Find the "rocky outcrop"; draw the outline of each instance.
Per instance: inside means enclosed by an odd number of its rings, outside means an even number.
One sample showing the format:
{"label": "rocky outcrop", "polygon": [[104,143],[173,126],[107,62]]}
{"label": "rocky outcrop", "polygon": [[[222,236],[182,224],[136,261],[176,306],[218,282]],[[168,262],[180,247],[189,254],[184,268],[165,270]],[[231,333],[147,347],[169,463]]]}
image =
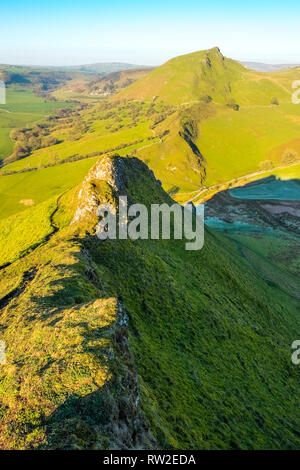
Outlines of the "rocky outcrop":
{"label": "rocky outcrop", "polygon": [[100,203],[105,201],[101,201],[101,197],[97,189],[97,185],[101,182],[106,182],[112,189],[116,195],[124,195],[126,185],[125,166],[124,159],[118,156],[111,157],[107,156],[104,156],[93,166],[84,180],[78,196],[78,206],[72,223],[76,223],[95,214]]}
{"label": "rocky outcrop", "polygon": [[134,177],[139,180],[152,181],[160,193],[163,198],[165,194],[160,181],[155,178],[153,171],[148,168],[146,164],[134,157],[129,158],[125,158],[118,155],[110,156],[107,155],[98,160],[96,164],[92,167],[83,182],[78,195],[78,205],[72,223],[85,222],[91,218],[96,216],[98,206],[103,203],[108,203],[113,204],[117,209],[118,205],[117,197],[125,195],[131,196],[128,192],[127,184],[128,174],[131,181]]}

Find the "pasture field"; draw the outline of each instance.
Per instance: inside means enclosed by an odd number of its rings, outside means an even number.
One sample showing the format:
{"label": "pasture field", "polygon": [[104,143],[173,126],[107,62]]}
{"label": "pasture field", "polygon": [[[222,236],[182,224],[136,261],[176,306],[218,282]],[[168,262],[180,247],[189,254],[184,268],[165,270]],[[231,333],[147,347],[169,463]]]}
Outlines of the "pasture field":
{"label": "pasture field", "polygon": [[43,119],[44,115],[40,113],[29,113],[17,112],[8,111],[6,108],[0,107],[0,160],[4,159],[11,154],[13,150],[14,142],[10,138],[10,133],[13,129],[18,128],[25,127],[30,124],[34,122],[40,121]]}
{"label": "pasture field", "polygon": [[26,172],[7,176],[0,177],[0,203],[1,209],[0,218],[2,219],[27,209],[26,201],[31,201],[31,204],[36,205],[53,197],[58,196],[68,189],[69,189],[81,182],[91,166],[95,163],[96,158],[91,158],[72,163],[68,163],[53,167],[30,172]]}
{"label": "pasture field", "polygon": [[24,169],[40,167],[49,164],[58,164],[65,159],[77,155],[81,156],[96,152],[101,153],[105,152],[120,145],[128,143],[128,148],[134,142],[141,139],[146,139],[150,134],[146,124],[142,123],[133,128],[121,130],[117,132],[111,133],[103,129],[104,125],[98,126],[97,131],[88,133],[78,140],[74,141],[67,139],[63,142],[54,146],[41,149],[34,151],[28,158],[16,161],[11,164],[6,166],[4,172],[9,171],[18,171]]}
{"label": "pasture field", "polygon": [[230,111],[220,112],[215,116],[206,120],[200,124],[199,138],[197,144],[201,152],[205,157],[208,164],[206,184],[208,185],[220,183],[249,174],[257,170],[270,169],[286,164],[285,159],[289,157],[287,153],[294,154],[294,162],[300,159],[300,106],[283,104],[279,106],[240,108],[239,112]]}
{"label": "pasture field", "polygon": [[[82,111],[79,122],[68,123],[65,128],[52,133],[61,140],[61,143],[34,151],[29,157],[14,162],[8,165],[2,170],[2,174],[13,171],[18,171],[26,169],[43,167],[50,164],[58,164],[67,159],[77,156],[88,156],[94,153],[102,153],[109,152],[115,149],[123,153],[146,146],[159,140],[155,133],[150,127],[151,121],[146,114],[150,104],[145,103],[144,105],[138,104],[125,105],[102,111],[98,106]],[[161,106],[157,106],[157,113],[161,112]],[[84,129],[77,130],[78,125],[84,127]]]}
{"label": "pasture field", "polygon": [[53,227],[51,225],[50,218],[56,207],[56,202],[57,198],[55,197],[36,206],[30,207],[19,214],[15,214],[9,217],[0,220],[0,243],[1,247],[0,258],[0,266],[13,261],[22,253],[26,253],[27,249],[41,242],[48,235],[53,231]]}
{"label": "pasture field", "polygon": [[60,101],[45,101],[44,98],[36,96],[31,89],[14,85],[8,87],[6,91],[6,105],[0,105],[0,160],[2,160],[8,156],[9,156],[13,149],[13,143],[9,136],[12,129],[24,127],[33,123],[42,121],[45,115],[53,113],[58,108],[74,106],[72,104]]}

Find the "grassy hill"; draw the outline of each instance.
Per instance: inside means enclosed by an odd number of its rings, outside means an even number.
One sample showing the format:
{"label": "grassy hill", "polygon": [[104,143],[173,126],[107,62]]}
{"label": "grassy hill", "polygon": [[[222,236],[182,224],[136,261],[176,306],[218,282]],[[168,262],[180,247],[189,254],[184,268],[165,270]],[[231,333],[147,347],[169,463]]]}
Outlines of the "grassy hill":
{"label": "grassy hill", "polygon": [[277,96],[278,100],[285,101],[289,100],[291,84],[286,90],[282,83],[283,77],[290,71],[274,74],[261,73],[248,69],[238,62],[223,56],[218,47],[209,50],[192,53],[174,58],[154,70],[122,92],[119,96],[129,99],[150,100],[155,99],[173,104],[184,104],[199,100],[208,95],[216,102],[226,104],[233,100],[242,106],[251,105],[269,105],[272,97]]}
{"label": "grassy hill", "polygon": [[[209,194],[217,186],[233,185],[243,177],[245,182],[254,176],[263,177],[271,171],[276,175],[285,167],[294,166],[296,175],[299,167],[300,106],[292,104],[292,82],[300,78],[300,69],[296,68],[270,73],[257,72],[223,56],[218,48],[177,57],[147,73],[147,70],[121,72],[100,80],[85,82],[81,92],[75,87],[83,84],[72,81],[54,93],[57,98],[64,99],[74,97],[85,101],[84,107],[69,115],[58,116],[52,123],[51,135],[58,140],[57,144],[34,149],[24,158],[5,166],[0,173],[5,174],[43,168],[79,159],[89,158],[116,151],[124,155],[134,154],[146,162],[161,180],[165,189],[180,201]],[[112,96],[93,95],[101,90],[101,94],[105,86],[112,86],[114,91],[122,90]]]}
{"label": "grassy hill", "polygon": [[[31,448],[104,449],[116,448],[233,449],[270,448],[295,449],[299,447],[297,401],[300,369],[290,363],[290,345],[299,332],[298,302],[273,284],[265,282],[240,254],[236,244],[210,229],[206,230],[204,248],[197,252],[186,252],[183,240],[121,240],[100,242],[95,235],[96,207],[93,201],[114,203],[117,209],[116,195],[126,194],[132,203],[173,203],[145,165],[135,158],[115,157],[102,158],[81,185],[67,191],[58,199],[52,198],[15,216],[11,226],[19,227],[19,235],[4,234],[2,243],[7,245],[7,258],[1,262],[12,262],[0,270],[1,339],[7,343],[7,363],[0,368],[1,449]],[[28,249],[25,253],[19,241],[29,233],[34,228],[36,239],[26,241]],[[74,224],[74,214],[82,207],[92,208],[89,217],[82,215]]]}
{"label": "grassy hill", "polygon": [[[273,73],[260,73],[246,68],[238,62],[225,58],[216,47],[211,50],[198,52],[175,58],[169,61],[119,93],[118,98],[170,103],[176,107],[177,112],[157,125],[156,132],[169,131],[163,142],[158,146],[138,150],[138,156],[144,160],[154,169],[165,184],[166,190],[176,186],[179,200],[189,197],[186,193],[231,181],[236,178],[274,169],[274,175],[280,167],[299,163],[299,141],[300,107],[293,104],[291,98],[293,81],[299,79],[300,69],[296,68]],[[206,167],[204,187],[203,171],[198,166],[198,178],[192,156],[182,139],[182,114],[186,124],[193,127],[195,133],[192,137],[193,154],[196,146],[203,159]]]}
{"label": "grassy hill", "polygon": [[[273,169],[275,175],[278,167],[296,163],[299,159],[298,139],[300,118],[299,107],[291,104],[291,83],[299,77],[299,68],[273,73],[260,73],[248,69],[239,63],[224,57],[217,48],[175,58],[150,72],[111,98],[100,103],[92,103],[80,112],[61,120],[52,134],[62,143],[39,150],[33,150],[29,157],[7,166],[3,172],[8,173],[53,165],[75,158],[84,158],[117,149],[125,154],[134,152],[151,167],[162,181],[165,188],[181,200],[193,197],[192,193],[217,184],[223,184],[236,178]],[[135,71],[130,71],[104,80],[107,86],[111,81],[117,88],[126,84],[132,74],[135,80],[138,76]],[[66,99],[64,88],[56,92],[57,96]],[[100,83],[89,82],[88,86],[94,87],[99,88]],[[193,129],[193,135],[188,136],[186,131],[189,127]],[[92,101],[99,97],[91,96]]]}

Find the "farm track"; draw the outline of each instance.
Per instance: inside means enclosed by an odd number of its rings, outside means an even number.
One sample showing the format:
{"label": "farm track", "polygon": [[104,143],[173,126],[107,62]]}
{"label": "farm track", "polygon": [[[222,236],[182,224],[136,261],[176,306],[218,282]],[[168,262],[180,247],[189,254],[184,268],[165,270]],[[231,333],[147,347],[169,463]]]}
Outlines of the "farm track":
{"label": "farm track", "polygon": [[[215,185],[206,187],[197,192],[197,194],[185,202],[187,203],[192,202],[197,199],[200,195],[205,193],[211,190],[230,185],[230,184],[235,183],[235,184],[242,181],[246,183],[248,182],[243,180],[247,179],[246,180],[251,178],[257,176],[270,173],[270,171],[283,169],[291,167],[299,164],[299,161],[296,162],[290,165],[281,166],[275,167],[271,170],[265,171],[259,171],[251,173],[247,175],[242,176],[238,178],[235,178],[225,182],[219,183]],[[195,192],[194,190],[193,192],[187,193],[177,193],[178,195],[185,194],[191,194]]]}

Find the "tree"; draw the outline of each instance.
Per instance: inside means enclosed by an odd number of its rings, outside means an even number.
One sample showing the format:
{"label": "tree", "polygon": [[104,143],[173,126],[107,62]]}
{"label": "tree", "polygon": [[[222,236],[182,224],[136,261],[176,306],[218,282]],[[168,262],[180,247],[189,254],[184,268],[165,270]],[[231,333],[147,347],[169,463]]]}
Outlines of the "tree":
{"label": "tree", "polygon": [[240,106],[238,105],[234,99],[230,99],[227,103],[227,107],[229,107],[236,111],[239,111]]}
{"label": "tree", "polygon": [[279,105],[279,101],[278,101],[277,97],[273,97],[271,100],[271,104],[274,105]]}

